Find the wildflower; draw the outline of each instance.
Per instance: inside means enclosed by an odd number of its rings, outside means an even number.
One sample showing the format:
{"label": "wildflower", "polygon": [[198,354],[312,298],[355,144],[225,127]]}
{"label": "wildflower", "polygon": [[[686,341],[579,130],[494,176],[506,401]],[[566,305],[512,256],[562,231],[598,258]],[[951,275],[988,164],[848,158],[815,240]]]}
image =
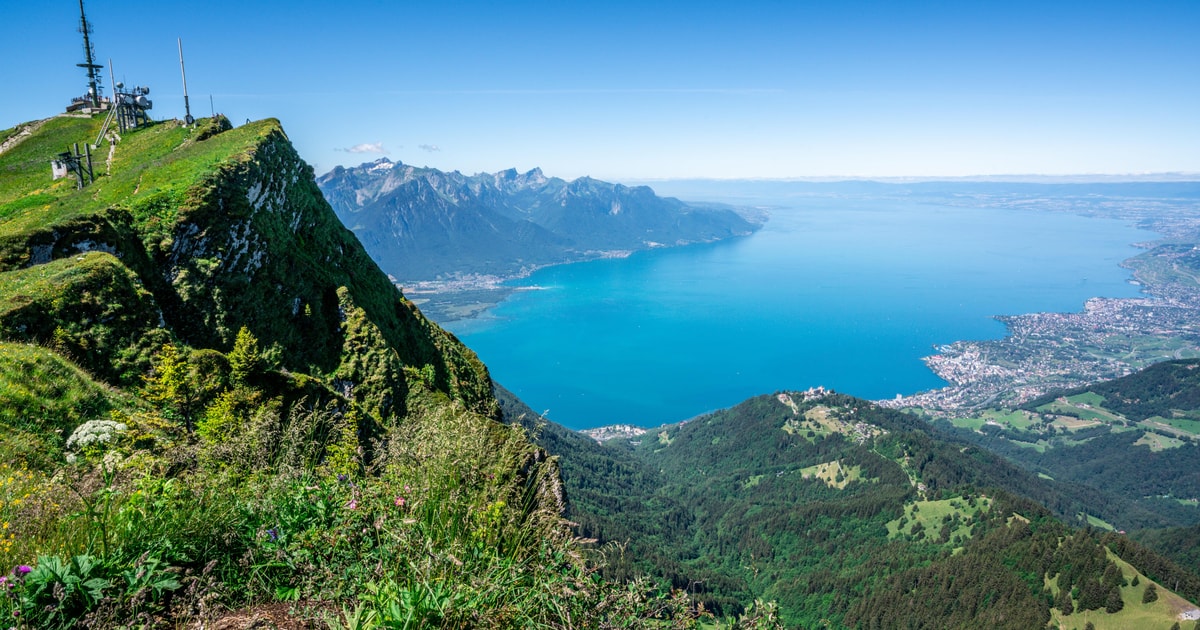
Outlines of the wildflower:
{"label": "wildflower", "polygon": [[347,505],[348,509],[353,510],[357,509],[358,503],[357,504],[357,499],[351,499],[349,503]]}
{"label": "wildflower", "polygon": [[346,482],[348,478],[349,477],[345,474],[338,474],[337,477],[338,481],[342,483]]}
{"label": "wildflower", "polygon": [[271,541],[273,542],[278,540],[278,533],[274,528],[266,530],[266,533]]}
{"label": "wildflower", "polygon": [[113,440],[118,434],[127,430],[127,425],[111,420],[93,420],[82,424],[77,428],[68,439],[66,445],[68,450],[80,451],[89,446],[107,443]]}
{"label": "wildflower", "polygon": [[18,577],[22,577],[27,574],[32,570],[30,566],[26,565],[20,565],[16,567],[15,572]]}
{"label": "wildflower", "polygon": [[395,507],[403,508],[406,502],[402,496],[397,496],[394,501]]}

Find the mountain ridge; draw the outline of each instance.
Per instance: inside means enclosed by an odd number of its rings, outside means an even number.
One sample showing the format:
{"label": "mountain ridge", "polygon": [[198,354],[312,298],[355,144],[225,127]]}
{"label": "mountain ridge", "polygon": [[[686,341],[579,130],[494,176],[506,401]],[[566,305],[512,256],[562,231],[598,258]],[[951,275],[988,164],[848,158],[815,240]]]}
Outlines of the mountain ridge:
{"label": "mountain ridge", "polygon": [[351,227],[386,271],[401,282],[432,280],[473,273],[506,276],[518,275],[543,265],[589,259],[609,253],[716,240],[748,234],[759,226],[727,208],[689,205],[676,199],[659,197],[647,186],[630,187],[585,177],[569,181],[547,176],[538,168],[522,173],[515,169],[472,175],[416,167],[382,158],[353,167],[338,166],[318,179],[318,185],[343,222]]}

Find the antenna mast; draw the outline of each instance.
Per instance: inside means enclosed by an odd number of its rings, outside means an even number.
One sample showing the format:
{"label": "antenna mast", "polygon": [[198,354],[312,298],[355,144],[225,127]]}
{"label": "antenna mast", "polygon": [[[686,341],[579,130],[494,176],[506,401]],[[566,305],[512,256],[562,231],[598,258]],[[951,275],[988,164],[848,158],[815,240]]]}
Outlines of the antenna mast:
{"label": "antenna mast", "polygon": [[184,59],[182,49],[181,38],[177,38],[183,86],[183,94],[185,106],[185,124],[189,125],[193,124],[195,120],[190,113],[190,107],[188,97],[186,79],[186,73],[184,65]]}
{"label": "antenna mast", "polygon": [[79,32],[83,34],[85,62],[76,65],[87,70],[89,90],[87,96],[94,108],[100,108],[99,81],[98,71],[104,67],[94,63],[94,50],[90,40],[91,26],[87,20],[84,11],[83,0],[79,0],[81,16]]}

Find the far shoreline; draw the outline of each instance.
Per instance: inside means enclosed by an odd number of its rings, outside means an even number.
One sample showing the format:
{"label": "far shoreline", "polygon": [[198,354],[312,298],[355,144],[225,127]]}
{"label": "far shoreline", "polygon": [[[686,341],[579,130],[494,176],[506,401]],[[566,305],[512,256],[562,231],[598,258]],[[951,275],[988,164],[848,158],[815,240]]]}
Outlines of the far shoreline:
{"label": "far shoreline", "polygon": [[[1200,345],[1190,341],[1162,356],[1139,355],[1133,364],[1098,363],[1073,374],[1055,374],[1043,369],[1056,363],[1052,355],[1032,356],[1045,348],[1020,348],[1032,331],[1058,339],[1081,327],[1096,326],[1100,337],[1112,333],[1108,328],[1124,326],[1131,334],[1152,333],[1157,340],[1179,338],[1184,331],[1163,328],[1153,321],[1151,326],[1132,327],[1133,315],[1158,312],[1164,306],[1192,314],[1189,320],[1200,322],[1200,302],[1180,296],[1178,288],[1146,274],[1145,268],[1153,263],[1164,245],[1190,243],[1200,239],[1200,205],[1187,205],[1181,213],[1160,215],[1142,211],[1135,204],[1124,201],[1100,211],[1085,207],[1034,205],[1019,199],[1009,205],[990,203],[977,205],[979,200],[958,199],[953,205],[962,208],[981,207],[1071,214],[1084,218],[1122,219],[1129,227],[1154,232],[1154,238],[1140,238],[1126,244],[1141,250],[1117,264],[1130,272],[1125,282],[1136,288],[1138,296],[1110,298],[1091,297],[1076,311],[1046,311],[990,316],[1004,326],[1003,335],[996,339],[973,340],[965,339],[935,346],[939,352],[921,359],[932,375],[945,382],[946,386],[873,402],[887,407],[910,408],[915,407],[945,414],[991,405],[1015,404],[1051,389],[1066,388],[1119,376],[1157,361],[1200,355]],[[1018,383],[1026,376],[1019,367],[989,379],[973,379],[938,368],[936,362],[959,351],[1002,348],[1031,356],[1019,356],[1026,366],[1045,371],[1039,383]],[[504,294],[468,316],[447,321],[444,326],[455,326],[486,318],[491,311],[521,287],[500,287]],[[550,265],[543,265],[525,273],[504,278],[501,283],[520,279]],[[991,365],[985,355],[975,366]],[[591,262],[599,258],[558,263]],[[1083,344],[1074,341],[1069,347],[1076,348]]]}

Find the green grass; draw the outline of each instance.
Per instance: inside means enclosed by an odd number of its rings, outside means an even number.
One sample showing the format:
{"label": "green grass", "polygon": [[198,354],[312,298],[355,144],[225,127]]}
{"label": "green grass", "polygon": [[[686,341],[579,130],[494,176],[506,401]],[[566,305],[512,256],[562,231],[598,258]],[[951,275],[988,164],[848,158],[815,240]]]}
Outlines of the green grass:
{"label": "green grass", "polygon": [[9,339],[36,342],[51,346],[94,374],[110,383],[136,383],[147,367],[149,354],[163,344],[166,331],[159,326],[160,316],[156,305],[135,274],[113,255],[96,251],[18,270],[0,273],[0,333]]}
{"label": "green grass", "polygon": [[803,468],[798,472],[805,478],[815,478],[834,488],[844,489],[849,483],[863,479],[861,466],[843,466],[839,460],[835,460]]}
{"label": "green grass", "polygon": [[1011,430],[1024,431],[1033,431],[1032,427],[1039,421],[1036,414],[1022,410],[992,409],[981,410],[978,415],[967,418],[955,418],[950,420],[954,426],[978,430],[987,424],[999,425]]}
{"label": "green grass", "polygon": [[1109,424],[1124,424],[1127,420],[1121,415],[1100,407],[1104,399],[1096,393],[1086,392],[1064,400],[1060,400],[1038,407],[1037,411],[1053,413],[1075,417],[1085,421],[1097,421]]}
{"label": "green grass", "polygon": [[[974,518],[977,514],[989,512],[992,502],[990,498],[976,497],[973,507],[967,499],[960,497],[948,499],[912,502],[904,506],[903,516],[887,523],[888,537],[892,539],[912,535],[931,541],[938,541],[943,527],[949,522],[951,526],[948,542],[952,541],[957,537],[970,538]],[[918,528],[917,533],[913,534],[914,527]]]}
{"label": "green grass", "polygon": [[1084,420],[1069,416],[1057,416],[1051,424],[1056,427],[1060,427],[1069,431],[1075,431],[1096,426],[1102,422],[1094,419],[1090,420]]}
{"label": "green grass", "polygon": [[193,140],[215,123],[207,118],[191,129],[172,121],[158,122],[148,127],[127,132],[116,147],[111,174],[105,174],[106,144],[93,153],[94,169],[98,176],[94,184],[76,191],[73,180],[50,181],[49,161],[65,142],[81,142],[90,134],[93,140],[101,121],[97,119],[56,118],[50,121],[37,133],[0,157],[0,173],[6,174],[0,187],[0,235],[26,233],[114,207],[124,208],[131,212],[138,227],[145,227],[155,222],[169,222],[175,209],[186,210],[203,190],[201,184],[222,166],[246,159],[256,142],[278,127],[278,122],[271,118],[214,135],[200,142]]}
{"label": "green grass", "polygon": [[1104,397],[1093,392],[1086,392],[1065,398],[1067,401],[1074,404],[1084,404],[1092,406],[1103,406],[1105,401]]}
{"label": "green grass", "polygon": [[1151,428],[1160,428],[1164,425],[1185,434],[1192,435],[1200,435],[1200,421],[1181,417],[1171,418],[1164,418],[1160,416],[1154,416],[1139,423]]}
{"label": "green grass", "polygon": [[[56,198],[76,194],[74,177],[52,181],[50,161],[58,154],[70,150],[74,143],[84,144],[94,140],[102,122],[102,116],[87,118],[60,117],[49,120],[36,132],[0,156],[0,223],[14,218],[8,204],[29,194],[43,192],[53,194]],[[99,164],[103,167],[103,155]],[[97,156],[93,154],[94,165]]]}
{"label": "green grass", "polygon": [[1,144],[19,132],[21,128],[19,127],[12,127],[4,130],[0,130],[0,144]]}
{"label": "green grass", "polygon": [[[149,410],[120,416],[132,428],[87,452],[52,476],[4,464],[0,468],[0,565],[33,564],[34,572],[0,599],[0,614],[11,619],[16,611],[30,627],[67,629],[86,612],[98,615],[97,627],[111,627],[140,614],[163,615],[181,628],[199,598],[229,608],[264,602],[293,602],[297,611],[312,606],[333,627],[596,627],[619,618],[621,627],[672,627],[689,616],[685,595],[664,595],[645,580],[624,584],[603,582],[571,541],[571,534],[553,506],[540,503],[543,490],[518,471],[535,453],[523,431],[439,402],[436,392],[413,392],[407,404],[413,412],[369,472],[355,453],[356,430],[334,426],[325,438],[313,430],[335,417],[318,408],[290,415],[287,427],[263,413],[253,413],[255,425],[228,441],[200,443],[175,453],[145,445],[147,435],[184,444],[181,428]],[[35,571],[61,562],[77,566],[70,575],[93,579],[102,596],[89,601],[68,589],[63,600],[49,587],[71,580]],[[264,467],[228,449],[261,446],[263,437],[280,449]],[[292,451],[326,447],[327,456],[302,466],[286,465]],[[150,576],[162,593],[175,593],[173,608],[141,580]],[[97,475],[109,465],[117,474]],[[178,469],[168,477],[160,474],[170,466]],[[34,363],[45,358],[32,349]]]}
{"label": "green grass", "polygon": [[985,424],[985,419],[981,417],[974,417],[970,418],[954,418],[950,419],[951,424],[956,427],[974,430],[980,430]]}
{"label": "green grass", "polygon": [[1148,431],[1138,440],[1133,444],[1138,445],[1148,445],[1152,451],[1161,451],[1180,447],[1185,443],[1181,440],[1150,431]]}
{"label": "green grass", "polygon": [[852,440],[856,440],[862,437],[873,437],[881,434],[882,430],[874,426],[857,423],[842,410],[819,405],[809,409],[801,416],[787,419],[782,426],[782,430],[790,434],[801,435],[813,443],[819,437],[831,435],[842,435]]}
{"label": "green grass", "polygon": [[[1180,613],[1194,607],[1193,605],[1160,584],[1156,584],[1159,595],[1158,600],[1147,604],[1142,604],[1142,597],[1147,584],[1153,582],[1128,563],[1109,551],[1108,556],[1120,569],[1128,585],[1121,588],[1121,594],[1124,605],[1121,611],[1111,614],[1103,610],[1079,611],[1064,617],[1059,610],[1052,608],[1051,626],[1065,630],[1083,630],[1088,622],[1092,623],[1096,630],[1166,629],[1176,622]],[[1058,594],[1057,580],[1046,579],[1046,584],[1054,596]],[[1181,629],[1192,630],[1193,621],[1180,622]],[[1131,585],[1135,575],[1140,583],[1136,586]]]}
{"label": "green grass", "polygon": [[47,349],[28,344],[0,342],[0,424],[33,433],[53,443],[57,442],[83,421],[105,416],[116,400],[121,398],[116,391],[96,381],[75,365]]}
{"label": "green grass", "polygon": [[1084,521],[1090,526],[1109,531],[1115,531],[1115,527],[1111,524],[1095,516],[1085,513],[1081,513],[1076,516]]}

